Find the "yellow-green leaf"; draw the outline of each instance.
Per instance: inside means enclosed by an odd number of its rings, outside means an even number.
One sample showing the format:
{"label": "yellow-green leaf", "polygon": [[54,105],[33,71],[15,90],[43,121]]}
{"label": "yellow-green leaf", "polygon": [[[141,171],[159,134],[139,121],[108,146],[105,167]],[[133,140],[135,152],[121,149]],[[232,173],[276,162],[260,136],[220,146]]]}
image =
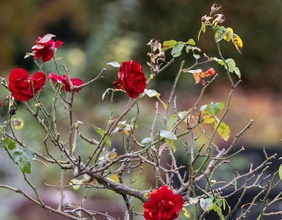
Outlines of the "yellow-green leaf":
{"label": "yellow-green leaf", "polygon": [[84,182],[83,180],[73,179],[70,181],[70,184],[73,188],[74,190],[78,190]]}
{"label": "yellow-green leaf", "polygon": [[176,114],[173,115],[172,114],[168,120],[167,126],[168,130],[171,130],[175,123],[176,123],[178,119],[178,115]]}
{"label": "yellow-green leaf", "polygon": [[175,145],[174,141],[169,139],[165,139],[166,142],[172,149],[174,153],[177,149],[177,147]]}
{"label": "yellow-green leaf", "polygon": [[241,38],[236,34],[233,34],[232,39],[232,41],[239,53],[241,54],[243,46],[243,42]]}
{"label": "yellow-green leaf", "polygon": [[24,125],[24,122],[22,118],[13,118],[13,121],[12,119],[14,127],[16,130],[20,130]]}
{"label": "yellow-green leaf", "polygon": [[241,77],[241,73],[239,68],[237,67],[235,67],[234,71],[236,75],[237,75],[240,80]]}
{"label": "yellow-green leaf", "polygon": [[162,46],[162,50],[164,51],[172,48],[176,45],[177,41],[173,40],[168,40],[170,41],[164,41]]}
{"label": "yellow-green leaf", "polygon": [[195,46],[196,44],[194,40],[195,39],[190,38],[187,42],[187,44]]}
{"label": "yellow-green leaf", "polygon": [[214,116],[209,115],[205,115],[203,116],[204,122],[205,123],[210,124],[215,122],[216,121],[214,117]]}
{"label": "yellow-green leaf", "polygon": [[188,219],[190,218],[190,213],[187,209],[183,207],[182,209],[183,211],[184,216]]}
{"label": "yellow-green leaf", "polygon": [[108,177],[108,178],[113,181],[113,182],[118,183],[120,182],[119,178],[117,174],[113,174]]}
{"label": "yellow-green leaf", "polygon": [[201,33],[201,32],[205,33],[206,31],[206,26],[204,22],[202,22],[201,28],[198,34],[198,41],[199,41]]}
{"label": "yellow-green leaf", "polygon": [[[228,140],[230,136],[230,127],[226,124],[223,122],[222,121],[217,129],[217,132],[223,140],[228,141]],[[215,123],[214,126],[215,128],[217,125],[217,123]]]}
{"label": "yellow-green leaf", "polygon": [[282,181],[282,163],[279,168],[279,176]]}
{"label": "yellow-green leaf", "polygon": [[235,61],[231,58],[229,58],[225,60],[225,62],[227,65],[228,66],[224,65],[225,69],[232,73],[233,72],[235,71],[236,65]]}
{"label": "yellow-green leaf", "polygon": [[[104,142],[105,140],[105,143],[109,146],[111,146],[111,137],[108,135],[106,135],[105,134],[105,131],[102,129],[94,125],[92,125],[92,126],[96,132],[100,135],[100,136],[102,139],[104,137]],[[104,136],[105,135],[106,136],[105,137]]]}
{"label": "yellow-green leaf", "polygon": [[232,40],[233,36],[233,29],[229,27],[227,27],[226,30],[226,34],[224,36],[224,40],[228,42],[231,40]]}

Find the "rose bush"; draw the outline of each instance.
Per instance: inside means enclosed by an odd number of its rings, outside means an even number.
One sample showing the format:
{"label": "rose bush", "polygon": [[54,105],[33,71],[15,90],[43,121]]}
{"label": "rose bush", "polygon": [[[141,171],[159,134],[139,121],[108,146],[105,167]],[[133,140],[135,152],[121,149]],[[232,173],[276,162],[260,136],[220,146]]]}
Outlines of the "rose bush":
{"label": "rose bush", "polygon": [[129,60],[131,61],[123,62],[121,65],[118,74],[118,78],[120,78],[113,83],[113,84],[117,89],[121,89],[125,90],[128,95],[132,98],[136,98],[141,94],[143,93],[146,87],[146,80],[145,75],[142,68],[140,64],[133,60]]}
{"label": "rose bush", "polygon": [[184,200],[182,196],[178,194],[174,194],[174,192],[167,186],[163,186],[156,190],[153,190],[150,194],[149,200],[144,204],[144,218],[147,220],[172,220],[176,219],[184,204]]}
{"label": "rose bush", "polygon": [[13,97],[18,100],[21,101],[27,101],[30,99],[37,93],[41,90],[44,85],[46,81],[46,77],[44,73],[42,72],[36,72],[30,79],[29,73],[25,70],[21,68],[16,68],[11,71],[9,77],[9,89],[11,92]]}

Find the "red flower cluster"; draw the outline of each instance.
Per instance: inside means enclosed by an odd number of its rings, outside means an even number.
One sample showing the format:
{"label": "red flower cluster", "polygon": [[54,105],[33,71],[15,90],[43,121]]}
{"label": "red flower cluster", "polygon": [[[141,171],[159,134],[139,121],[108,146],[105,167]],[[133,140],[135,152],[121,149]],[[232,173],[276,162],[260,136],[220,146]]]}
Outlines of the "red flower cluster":
{"label": "red flower cluster", "polygon": [[144,204],[144,218],[147,220],[173,220],[177,218],[179,212],[182,208],[184,204],[184,200],[182,196],[178,194],[174,194],[172,190],[167,186],[163,186],[157,190],[153,190],[150,194],[149,200]]}
{"label": "red flower cluster", "polygon": [[131,61],[124,62],[122,63],[118,73],[118,77],[119,79],[114,82],[113,85],[118,89],[124,89],[128,95],[132,98],[137,98],[139,94],[143,93],[146,87],[146,80],[145,75],[140,64],[133,60],[129,60]]}
{"label": "red flower cluster", "polygon": [[58,41],[54,41],[52,38],[56,36],[51,34],[47,34],[43,36],[45,37],[38,37],[38,38],[35,43],[37,44],[32,47],[32,54],[34,55],[34,59],[36,60],[42,57],[42,61],[45,62],[46,62],[52,59],[57,48],[59,48],[63,43],[64,42],[57,40]]}
{"label": "red flower cluster", "polygon": [[14,98],[20,101],[27,101],[30,99],[37,93],[41,90],[44,85],[46,81],[46,77],[44,73],[42,72],[36,72],[30,79],[29,73],[25,70],[21,68],[16,68],[11,71],[9,77],[9,90],[11,91]]}
{"label": "red flower cluster", "polygon": [[[56,83],[60,83],[63,84],[62,91],[71,92],[70,80],[72,84],[74,86],[79,86],[83,84],[84,83],[81,79],[77,78],[70,78],[69,80],[67,75],[63,75],[59,76],[54,73],[50,73],[48,76],[48,78],[52,80],[52,81]],[[79,92],[82,88],[78,88],[74,90],[75,92]]]}

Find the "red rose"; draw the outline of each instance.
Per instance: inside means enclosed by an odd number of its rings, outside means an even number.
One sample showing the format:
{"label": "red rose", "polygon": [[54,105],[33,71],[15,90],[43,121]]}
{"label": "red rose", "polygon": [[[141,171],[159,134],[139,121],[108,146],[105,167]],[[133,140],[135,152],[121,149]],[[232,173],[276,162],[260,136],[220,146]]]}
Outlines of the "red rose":
{"label": "red rose", "polygon": [[[67,75],[65,75],[59,76],[54,73],[50,73],[48,76],[49,79],[53,79],[51,80],[56,83],[61,83],[63,84],[62,91],[71,92],[71,88],[69,80]],[[70,80],[73,86],[79,86],[83,84],[84,83],[81,79],[77,78],[70,78]],[[78,88],[73,91],[78,92],[82,89],[82,88]]]}
{"label": "red rose", "polygon": [[167,186],[163,186],[157,190],[153,190],[150,194],[149,200],[144,204],[144,218],[147,220],[173,220],[177,218],[179,212],[182,208],[184,204],[184,200],[182,196],[178,194],[174,194],[172,190]]}
{"label": "red rose", "polygon": [[143,94],[145,87],[146,89],[146,80],[145,75],[142,69],[141,65],[133,60],[129,60],[131,61],[124,62],[122,63],[118,73],[118,77],[119,79],[114,82],[113,85],[118,89],[124,89],[128,95],[132,98],[137,98],[139,94]]}
{"label": "red rose", "polygon": [[21,68],[16,68],[11,71],[9,77],[9,90],[11,91],[14,98],[20,101],[27,101],[30,99],[37,93],[41,90],[44,85],[46,81],[46,77],[44,73],[42,72],[36,72],[30,79],[29,73],[25,70]]}
{"label": "red rose", "polygon": [[54,53],[58,47],[59,48],[63,43],[64,42],[57,40],[59,41],[54,41],[52,38],[56,36],[51,34],[47,34],[43,36],[45,37],[38,37],[38,38],[35,43],[37,44],[32,47],[32,52],[34,56],[35,61],[36,60],[42,57],[42,61],[45,62],[46,62],[53,58],[54,54]]}

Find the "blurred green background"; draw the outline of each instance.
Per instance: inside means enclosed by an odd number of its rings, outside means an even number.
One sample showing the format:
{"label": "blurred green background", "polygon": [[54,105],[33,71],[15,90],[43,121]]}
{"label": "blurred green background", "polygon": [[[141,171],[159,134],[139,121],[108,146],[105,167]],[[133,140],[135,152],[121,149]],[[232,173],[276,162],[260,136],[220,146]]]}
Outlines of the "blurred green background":
{"label": "blurred green background", "polygon": [[[103,105],[94,105],[101,100],[101,95],[117,77],[117,70],[105,64],[113,59],[121,62],[133,59],[142,64],[147,74],[149,69],[146,64],[149,47],[145,45],[154,37],[162,41],[172,39],[185,41],[191,38],[196,40],[201,24],[200,20],[202,16],[209,13],[213,1],[205,0],[83,0],[20,0],[16,2],[8,0],[0,0],[0,75],[6,78],[12,68],[21,67],[33,72],[38,70],[32,58],[24,59],[25,52],[30,52],[37,37],[49,33],[56,35],[56,39],[62,40],[65,44],[58,50],[57,57],[63,57],[63,61],[70,71],[71,76],[81,78],[85,81],[89,80],[96,76],[103,68],[107,68],[106,79],[99,81],[94,87],[81,91],[78,102],[87,105],[78,113],[84,117],[94,115],[104,115]],[[222,50],[225,57],[233,57],[241,71],[243,82],[236,91],[226,123],[231,126],[233,138],[243,128],[250,119],[254,119],[254,126],[241,138],[241,143],[256,147],[280,147],[282,135],[282,82],[281,78],[282,56],[282,0],[267,1],[263,0],[239,0],[229,1],[219,0],[215,2],[222,6],[220,12],[227,16],[223,26],[229,26],[242,38],[244,45],[241,56],[231,43],[222,42]],[[192,77],[180,81],[179,88],[180,94],[178,98],[180,105],[186,106],[195,100],[200,89],[201,85],[195,85]],[[159,77],[157,82],[151,85],[161,93],[164,100],[166,99],[175,75],[178,70],[181,58],[188,58],[183,55],[165,74]],[[204,98],[207,102],[226,101],[229,90],[225,75],[221,74],[214,86]],[[197,44],[208,56],[218,56],[211,32],[203,35]],[[44,64],[44,72],[54,71],[52,64]],[[9,92],[0,87],[0,99],[2,100]],[[0,113],[4,120],[5,109],[1,108]],[[152,103],[144,106],[150,111]],[[224,73],[224,69],[218,69],[219,72]]]}
{"label": "blurred green background", "polygon": [[[163,40],[173,39],[184,40],[191,38],[196,39],[200,25],[200,19],[204,14],[208,14],[210,7],[214,2],[206,0],[168,0],[162,1],[140,0],[121,0],[117,1],[103,0],[84,0],[80,1],[58,0],[18,0],[16,5],[7,0],[1,0],[0,39],[1,57],[0,67],[1,75],[6,75],[10,69],[20,66],[30,69],[34,67],[32,59],[23,60],[26,51],[31,51],[31,47],[38,36],[42,36],[46,33],[52,33],[65,42],[64,48],[73,54],[67,55],[77,63],[83,61],[85,62],[76,69],[86,78],[90,78],[104,67],[106,62],[112,59],[120,61],[129,58],[134,58],[143,64],[147,59],[146,55],[148,48],[144,45],[153,37]],[[225,57],[233,57],[241,69],[245,86],[250,89],[267,88],[280,94],[282,90],[282,84],[279,77],[281,66],[281,46],[282,40],[281,36],[282,26],[282,2],[278,0],[266,1],[262,0],[236,1],[229,1],[217,0],[218,4],[223,6],[220,12],[227,16],[224,25],[232,27],[236,33],[240,35],[244,42],[243,55],[239,55],[231,45],[223,43]],[[202,37],[198,45],[209,54],[215,55],[215,47],[207,35]]]}

